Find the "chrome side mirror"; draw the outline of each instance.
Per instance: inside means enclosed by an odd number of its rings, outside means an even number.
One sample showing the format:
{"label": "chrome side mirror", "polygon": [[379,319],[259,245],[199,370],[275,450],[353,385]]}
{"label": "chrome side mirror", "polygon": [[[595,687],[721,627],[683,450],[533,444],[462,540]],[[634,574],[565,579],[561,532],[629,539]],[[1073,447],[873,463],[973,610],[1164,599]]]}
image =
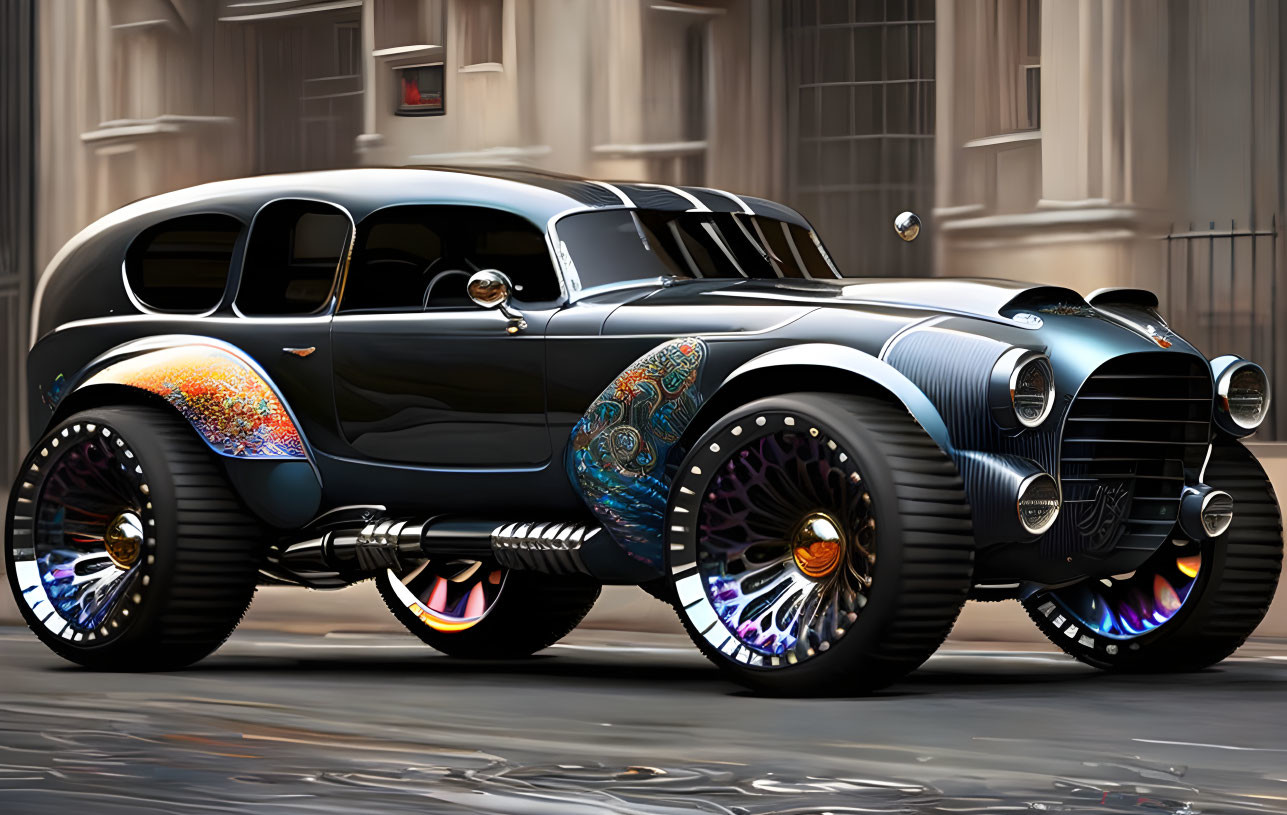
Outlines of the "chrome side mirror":
{"label": "chrome side mirror", "polygon": [[894,220],[894,228],[898,235],[905,241],[909,242],[915,240],[919,233],[921,225],[920,219],[914,212],[908,211],[904,211],[897,216]]}
{"label": "chrome side mirror", "polygon": [[495,269],[483,269],[471,275],[467,284],[467,292],[470,299],[477,305],[486,309],[498,309],[509,321],[506,331],[512,334],[527,328],[527,324],[520,314],[509,307],[513,286],[507,275]]}

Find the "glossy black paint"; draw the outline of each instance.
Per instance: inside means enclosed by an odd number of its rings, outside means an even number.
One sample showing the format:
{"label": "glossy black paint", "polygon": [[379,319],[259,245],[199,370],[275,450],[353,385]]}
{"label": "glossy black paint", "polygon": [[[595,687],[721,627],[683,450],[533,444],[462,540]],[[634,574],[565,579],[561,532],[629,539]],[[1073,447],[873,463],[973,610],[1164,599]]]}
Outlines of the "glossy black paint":
{"label": "glossy black paint", "polygon": [[[1146,551],[1058,557],[995,520],[1014,500],[989,473],[995,460],[1018,457],[1056,475],[1065,414],[1082,384],[1100,365],[1123,354],[1161,351],[1146,297],[1109,296],[1095,309],[1072,290],[995,280],[725,279],[648,281],[569,294],[547,307],[524,311],[528,329],[508,335],[504,316],[470,306],[419,313],[335,315],[337,297],[317,316],[243,317],[232,308],[243,271],[246,233],[238,240],[225,297],[209,315],[144,314],[124,289],[120,264],[133,237],[163,219],[215,211],[251,224],[264,203],[289,198],[328,202],[345,210],[357,226],[376,208],[417,204],[489,206],[520,215],[544,232],[568,211],[643,204],[654,207],[708,206],[711,210],[753,212],[808,227],[800,215],[775,203],[708,190],[677,190],[645,185],[617,187],[525,172],[482,174],[410,169],[372,169],[268,177],[212,184],[132,204],[87,229],[59,254],[41,282],[28,370],[31,432],[37,438],[55,418],[101,397],[75,389],[94,370],[93,361],[127,341],[166,333],[215,337],[240,348],[265,370],[298,420],[320,482],[319,508],[368,503],[423,517],[445,513],[524,520],[589,518],[587,508],[565,474],[564,457],[573,427],[607,384],[639,357],[676,336],[701,336],[710,351],[698,385],[704,406],[694,422],[694,433],[742,399],[785,391],[847,390],[878,393],[902,403],[959,465],[975,510],[979,579],[1012,578],[1054,584],[1084,576],[1128,570]],[[1037,429],[1003,430],[989,416],[988,377],[999,356],[1015,347],[1048,353],[1056,375],[1055,412]],[[1162,326],[1168,354],[1202,355]],[[59,374],[65,394],[54,415],[42,402]],[[246,491],[263,490],[265,479],[239,475]],[[300,523],[290,511],[277,513],[277,526]],[[644,579],[605,570],[603,579]],[[287,352],[312,347],[306,357]],[[796,345],[807,352],[781,355]]]}

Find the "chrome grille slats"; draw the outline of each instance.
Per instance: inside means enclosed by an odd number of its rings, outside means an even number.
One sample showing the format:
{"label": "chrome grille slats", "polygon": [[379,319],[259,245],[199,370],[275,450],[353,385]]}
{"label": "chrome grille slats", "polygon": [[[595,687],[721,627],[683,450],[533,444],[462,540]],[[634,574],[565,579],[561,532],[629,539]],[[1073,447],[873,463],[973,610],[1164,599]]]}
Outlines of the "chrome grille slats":
{"label": "chrome grille slats", "polygon": [[1164,539],[1176,522],[1185,469],[1200,469],[1209,441],[1213,384],[1205,361],[1190,354],[1161,352],[1125,355],[1108,361],[1087,379],[1066,413],[1060,445],[1060,479],[1065,507],[1057,523],[1042,540],[1043,553],[1053,556],[1100,553],[1115,549],[1153,549]]}

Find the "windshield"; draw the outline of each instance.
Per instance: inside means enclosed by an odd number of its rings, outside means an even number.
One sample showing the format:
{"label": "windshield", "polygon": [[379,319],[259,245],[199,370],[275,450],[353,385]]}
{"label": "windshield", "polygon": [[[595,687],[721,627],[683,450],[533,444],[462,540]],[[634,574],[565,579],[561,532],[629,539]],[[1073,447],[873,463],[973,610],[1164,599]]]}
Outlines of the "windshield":
{"label": "windshield", "polygon": [[620,209],[575,213],[556,222],[560,258],[583,290],[607,284],[669,276],[684,279],[733,278],[777,279],[782,278],[809,278],[836,279],[836,274],[811,231],[798,225],[757,215]]}

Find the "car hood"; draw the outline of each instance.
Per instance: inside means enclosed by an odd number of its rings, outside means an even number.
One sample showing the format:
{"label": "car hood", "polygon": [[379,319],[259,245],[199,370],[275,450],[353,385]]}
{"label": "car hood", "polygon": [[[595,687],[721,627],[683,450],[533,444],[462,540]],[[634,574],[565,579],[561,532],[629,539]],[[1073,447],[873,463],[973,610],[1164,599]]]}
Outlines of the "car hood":
{"label": "car hood", "polygon": [[1089,308],[1082,296],[1071,289],[1008,280],[968,278],[845,278],[836,280],[707,280],[685,281],[653,293],[647,298],[650,305],[690,303],[696,304],[722,300],[729,303],[746,300],[800,302],[818,305],[871,305],[900,307],[1008,321],[1006,311],[1050,305]]}

